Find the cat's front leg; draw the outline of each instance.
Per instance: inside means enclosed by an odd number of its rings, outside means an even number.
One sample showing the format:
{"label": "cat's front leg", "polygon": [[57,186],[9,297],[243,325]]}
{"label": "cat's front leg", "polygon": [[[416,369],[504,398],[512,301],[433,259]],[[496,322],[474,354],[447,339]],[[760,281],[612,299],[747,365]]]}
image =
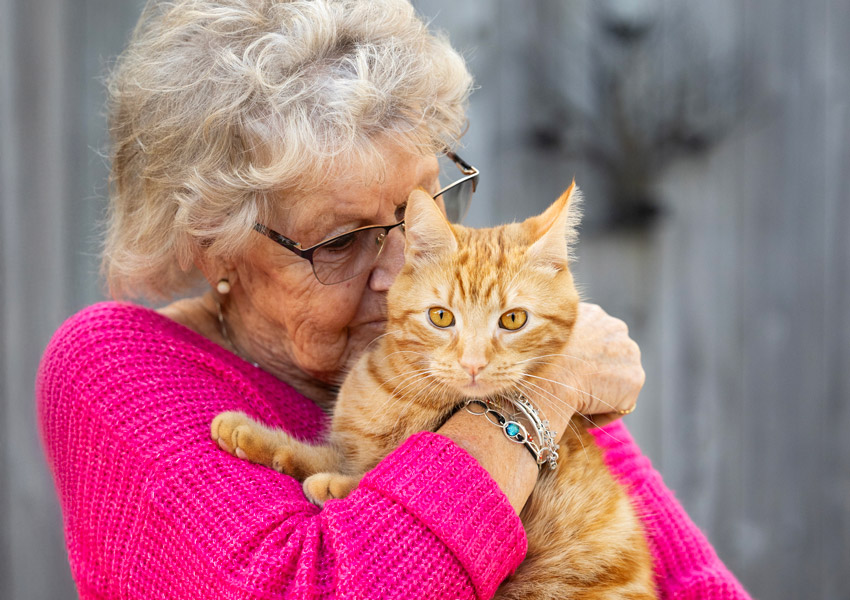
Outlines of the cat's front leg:
{"label": "cat's front leg", "polygon": [[309,500],[321,508],[327,500],[338,498],[346,498],[357,486],[364,475],[353,476],[330,472],[323,472],[312,475],[305,480],[303,486],[304,493]]}
{"label": "cat's front leg", "polygon": [[295,439],[283,431],[268,427],[240,412],[225,412],[216,416],[211,425],[211,436],[223,449],[240,458],[272,468],[279,472],[287,474],[301,481],[315,473],[339,468],[339,455],[332,447],[321,445],[310,445]]}

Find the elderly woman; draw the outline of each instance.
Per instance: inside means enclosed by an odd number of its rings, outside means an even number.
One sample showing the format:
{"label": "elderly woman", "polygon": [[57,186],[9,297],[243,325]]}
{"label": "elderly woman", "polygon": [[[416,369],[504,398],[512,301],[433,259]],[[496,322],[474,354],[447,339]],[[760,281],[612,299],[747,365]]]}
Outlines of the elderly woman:
{"label": "elderly woman", "polygon": [[[451,214],[461,214],[473,191],[478,172],[454,154],[441,170],[436,157],[455,145],[464,127],[464,109],[471,82],[463,62],[444,39],[431,35],[405,0],[334,1],[182,0],[149,4],[111,78],[112,189],[103,268],[112,294],[119,298],[183,298],[157,311],[127,303],[107,302],[85,309],[61,326],[45,353],[37,382],[43,439],[62,505],[71,568],[82,598],[488,598],[524,557],[525,536],[517,515],[534,487],[537,467],[519,445],[506,443],[498,430],[461,410],[437,431],[414,435],[369,473],[355,492],[320,509],[308,502],[296,480],[223,453],[209,438],[210,421],[222,410],[241,410],[308,441],[321,437],[342,372],[384,328],[386,292],[402,263],[404,206],[410,190],[425,187]],[[617,422],[598,437],[612,470],[630,491],[646,523],[660,594],[681,598],[746,596]],[[570,352],[581,358],[565,378],[602,400],[554,386],[562,402],[602,421],[632,409],[643,379],[638,352],[622,324],[596,307],[583,306]],[[562,432],[567,414],[538,399]],[[329,254],[346,258],[329,266]]]}

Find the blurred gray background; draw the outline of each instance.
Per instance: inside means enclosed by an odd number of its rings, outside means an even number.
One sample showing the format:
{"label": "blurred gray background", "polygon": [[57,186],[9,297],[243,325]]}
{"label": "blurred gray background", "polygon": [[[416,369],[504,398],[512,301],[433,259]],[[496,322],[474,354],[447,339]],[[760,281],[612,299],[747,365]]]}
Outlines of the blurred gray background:
{"label": "blurred gray background", "polygon": [[[637,411],[626,419],[645,451],[723,559],[757,599],[850,599],[850,240],[850,0],[547,0],[419,0],[414,4],[464,52],[478,83],[462,155],[482,170],[481,185],[467,223],[481,225],[522,218],[543,209],[575,177],[586,193],[586,216],[575,269],[586,297],[627,321],[642,349],[648,379]],[[99,222],[103,216],[107,172],[101,75],[122,47],[140,11],[141,0],[0,0],[0,332],[0,598],[19,600],[76,598],[62,540],[61,519],[34,422],[33,380],[39,356],[54,329],[71,313],[103,297],[97,277]]]}

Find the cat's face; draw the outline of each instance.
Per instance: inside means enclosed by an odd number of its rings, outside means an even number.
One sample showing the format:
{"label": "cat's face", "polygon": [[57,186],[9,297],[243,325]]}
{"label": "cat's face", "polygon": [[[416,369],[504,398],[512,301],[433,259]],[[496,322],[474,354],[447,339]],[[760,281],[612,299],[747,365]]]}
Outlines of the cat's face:
{"label": "cat's face", "polygon": [[405,362],[410,372],[419,371],[435,402],[457,402],[460,398],[492,396],[515,388],[534,394],[539,375],[553,355],[560,354],[569,337],[577,312],[579,299],[568,266],[568,239],[572,238],[576,215],[576,193],[572,187],[544,213],[525,222],[478,231],[448,224],[430,198],[413,194],[406,212],[406,264],[390,291],[388,331],[397,339],[399,358]]}

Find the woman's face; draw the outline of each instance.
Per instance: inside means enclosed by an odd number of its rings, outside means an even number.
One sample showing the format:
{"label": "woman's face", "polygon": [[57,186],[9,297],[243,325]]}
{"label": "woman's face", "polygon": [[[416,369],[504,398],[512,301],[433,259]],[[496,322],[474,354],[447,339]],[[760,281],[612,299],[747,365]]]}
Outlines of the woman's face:
{"label": "woman's face", "polygon": [[[297,380],[304,376],[328,383],[337,383],[346,366],[373,340],[384,331],[386,316],[386,292],[403,264],[404,237],[400,227],[389,232],[382,251],[372,269],[347,281],[330,286],[321,284],[314,275],[310,263],[269,239],[258,234],[242,260],[235,266],[231,292],[224,301],[229,333],[239,350],[268,371],[298,387]],[[343,173],[321,191],[304,198],[282,200],[288,206],[278,219],[264,224],[301,244],[305,248],[347,231],[364,226],[393,224],[401,220],[409,193],[419,185],[435,194],[438,188],[438,164],[435,157],[423,157],[402,152],[393,146],[381,146],[386,163],[386,175],[381,182],[366,181],[355,172]]]}

